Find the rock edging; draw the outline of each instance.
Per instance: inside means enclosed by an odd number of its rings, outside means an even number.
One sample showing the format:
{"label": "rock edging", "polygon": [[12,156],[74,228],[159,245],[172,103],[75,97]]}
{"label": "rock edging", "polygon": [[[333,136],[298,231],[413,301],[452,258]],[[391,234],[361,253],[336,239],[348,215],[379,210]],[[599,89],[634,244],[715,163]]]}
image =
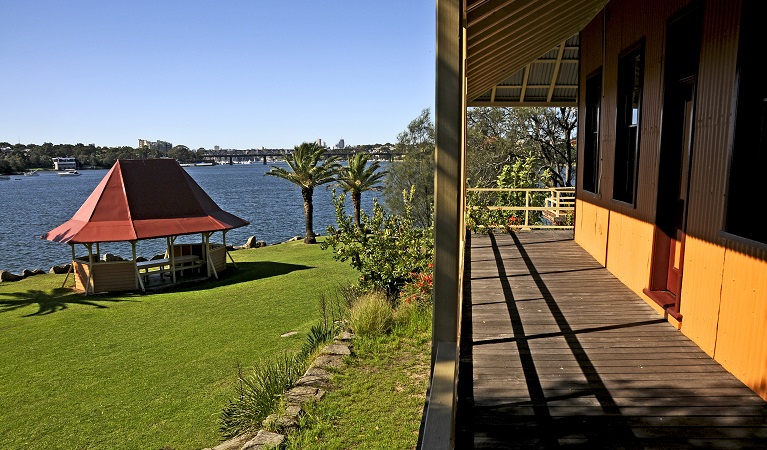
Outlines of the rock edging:
{"label": "rock edging", "polygon": [[303,413],[303,405],[321,400],[330,384],[330,371],[342,368],[345,364],[343,358],[352,354],[350,347],[353,334],[345,331],[335,338],[333,343],[324,346],[305,372],[286,393],[287,406],[284,411],[270,415],[262,422],[262,429],[241,434],[218,445],[204,450],[263,450],[277,447],[284,442],[286,432],[298,428],[298,420]]}

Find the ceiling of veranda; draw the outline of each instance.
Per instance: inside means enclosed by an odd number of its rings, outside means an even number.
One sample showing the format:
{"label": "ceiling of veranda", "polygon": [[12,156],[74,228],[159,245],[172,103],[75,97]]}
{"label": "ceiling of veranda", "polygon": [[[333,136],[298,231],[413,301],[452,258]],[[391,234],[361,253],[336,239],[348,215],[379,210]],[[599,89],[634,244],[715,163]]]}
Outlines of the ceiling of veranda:
{"label": "ceiling of veranda", "polygon": [[468,106],[577,106],[578,92],[579,52],[579,32],[606,4],[608,0],[464,0],[463,12],[467,30],[467,54],[466,69]]}

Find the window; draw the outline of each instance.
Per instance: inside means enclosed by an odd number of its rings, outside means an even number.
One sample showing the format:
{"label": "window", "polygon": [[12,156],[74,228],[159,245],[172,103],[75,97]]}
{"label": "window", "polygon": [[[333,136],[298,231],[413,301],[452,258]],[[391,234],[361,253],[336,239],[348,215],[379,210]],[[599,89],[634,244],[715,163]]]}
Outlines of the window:
{"label": "window", "polygon": [[590,76],[586,81],[585,127],[583,165],[583,190],[595,193],[599,193],[600,167],[600,141],[599,136],[600,116],[602,88],[602,75],[601,68],[598,72]]}
{"label": "window", "polygon": [[636,197],[636,182],[638,166],[639,137],[644,58],[644,49],[642,43],[620,58],[618,72],[618,108],[616,120],[616,137],[613,198],[620,201],[634,204]]}
{"label": "window", "polygon": [[736,111],[734,138],[727,196],[726,231],[733,234],[763,243],[767,243],[767,228],[761,222],[750,217],[750,210],[755,207],[754,199],[759,197],[764,185],[762,170],[767,166],[767,86],[764,82],[764,72],[760,68],[761,58],[753,53],[753,43],[762,41],[764,16],[767,12],[767,6],[763,1],[743,1],[738,62],[737,106]]}

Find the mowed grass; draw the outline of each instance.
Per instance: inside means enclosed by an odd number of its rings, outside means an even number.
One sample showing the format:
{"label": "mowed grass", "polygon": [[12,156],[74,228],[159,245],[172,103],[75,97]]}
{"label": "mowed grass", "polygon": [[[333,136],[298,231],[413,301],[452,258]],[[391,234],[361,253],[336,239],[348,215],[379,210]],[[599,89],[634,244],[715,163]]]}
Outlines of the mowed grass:
{"label": "mowed grass", "polygon": [[[280,352],[299,350],[309,329],[320,317],[319,298],[355,281],[357,274],[347,263],[333,261],[331,252],[296,241],[258,249],[232,251],[238,270],[231,264],[220,280],[191,285],[171,291],[143,294],[103,294],[86,296],[60,289],[65,275],[40,275],[17,282],[0,283],[0,449],[198,449],[215,446],[220,440],[219,415],[236,391],[238,365],[247,370],[262,359]],[[296,330],[299,334],[283,339],[280,334]]]}
{"label": "mowed grass", "polygon": [[356,449],[379,450],[416,450],[430,372],[431,314],[420,314],[403,327],[388,335],[382,335],[366,338],[358,338],[353,341],[354,356],[346,359],[347,365],[332,376],[332,386],[320,402],[307,405],[307,412],[300,421],[300,429],[289,434],[285,447],[288,450],[337,450]]}

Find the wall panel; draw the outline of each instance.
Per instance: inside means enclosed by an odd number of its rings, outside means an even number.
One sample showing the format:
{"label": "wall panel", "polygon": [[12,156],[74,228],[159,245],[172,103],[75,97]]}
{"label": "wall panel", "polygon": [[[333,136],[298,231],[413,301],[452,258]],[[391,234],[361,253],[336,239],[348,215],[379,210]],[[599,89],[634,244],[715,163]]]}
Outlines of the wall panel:
{"label": "wall panel", "polygon": [[722,296],[716,346],[714,357],[720,364],[767,400],[767,323],[767,262],[729,248],[725,254],[723,271]]}

